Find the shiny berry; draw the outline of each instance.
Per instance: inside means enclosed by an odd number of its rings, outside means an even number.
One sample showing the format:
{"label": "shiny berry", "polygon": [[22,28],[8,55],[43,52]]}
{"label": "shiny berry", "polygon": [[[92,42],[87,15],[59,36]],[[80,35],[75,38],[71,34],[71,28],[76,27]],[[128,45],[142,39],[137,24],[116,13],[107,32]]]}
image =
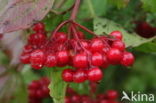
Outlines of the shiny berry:
{"label": "shiny berry", "polygon": [[67,82],[72,82],[73,80],[73,70],[71,69],[64,69],[62,73],[62,79]]}
{"label": "shiny berry", "polygon": [[118,96],[118,92],[114,90],[109,90],[109,92],[108,90],[106,94],[109,99],[113,99],[112,100],[117,98]]}
{"label": "shiny berry", "polygon": [[93,68],[90,68],[88,71],[88,79],[91,81],[96,82],[102,79],[103,75],[102,71],[97,67]]}
{"label": "shiny berry", "polygon": [[109,52],[107,53],[107,57],[110,63],[112,64],[116,64],[120,63],[121,60],[123,55],[121,51],[120,50],[115,48],[111,48]]}
{"label": "shiny berry", "polygon": [[45,43],[46,41],[46,36],[44,34],[40,33],[33,33],[35,34],[31,34],[28,39],[29,44],[36,45],[40,46],[41,45]]}
{"label": "shiny berry", "polygon": [[96,53],[93,54],[91,60],[93,66],[101,66],[103,63],[103,57],[101,53],[96,52]]}
{"label": "shiny berry", "polygon": [[72,103],[80,103],[81,100],[79,95],[73,95],[71,98]]}
{"label": "shiny berry", "polygon": [[60,66],[67,64],[69,61],[69,52],[65,50],[61,51],[60,50],[57,54],[57,59],[59,67]]}
{"label": "shiny berry", "polygon": [[73,75],[73,81],[76,83],[80,83],[84,82],[87,78],[87,75],[85,71],[83,70],[77,70]]}
{"label": "shiny berry", "polygon": [[125,45],[122,41],[118,40],[116,41],[114,41],[112,45],[112,48],[116,48],[120,50],[120,51],[124,51],[125,49]]}
{"label": "shiny berry", "polygon": [[29,53],[32,52],[33,48],[32,45],[25,45],[23,49],[24,54],[25,53]]}
{"label": "shiny berry", "polygon": [[42,23],[36,23],[35,25],[34,23],[33,30],[37,32],[42,31],[44,31],[45,27],[46,26]]}
{"label": "shiny berry", "polygon": [[114,31],[110,33],[110,35],[117,39],[122,40],[123,36],[122,38],[122,33],[119,31]]}
{"label": "shiny berry", "polygon": [[31,63],[30,62],[30,53],[22,53],[20,57],[20,61],[25,64]]}
{"label": "shiny berry", "polygon": [[134,62],[135,59],[132,53],[128,52],[124,52],[123,55],[123,57],[121,61],[121,64],[125,66],[131,66]]}
{"label": "shiny berry", "polygon": [[91,43],[91,51],[94,52],[101,52],[103,50],[104,46],[104,44],[102,40],[98,39],[93,39]]}
{"label": "shiny berry", "polygon": [[108,60],[106,55],[103,55],[103,64],[100,66],[103,68],[107,68],[109,65],[110,64]]}
{"label": "shiny berry", "polygon": [[38,49],[38,50],[33,51],[31,54],[30,58],[31,66],[36,69],[41,69],[45,61],[45,55],[43,51],[43,50]]}
{"label": "shiny berry", "polygon": [[81,54],[76,54],[73,58],[73,63],[74,67],[79,68],[86,68],[88,65],[87,55],[84,53],[79,53]]}
{"label": "shiny berry", "polygon": [[48,67],[52,67],[56,66],[57,62],[57,60],[55,54],[48,54],[46,58],[45,64],[44,65]]}
{"label": "shiny berry", "polygon": [[80,31],[78,31],[78,34],[77,32],[79,39],[84,39],[85,37],[84,33]]}
{"label": "shiny berry", "polygon": [[66,34],[63,32],[57,32],[55,35],[54,33],[56,41],[62,43],[64,43],[67,39],[67,34]]}

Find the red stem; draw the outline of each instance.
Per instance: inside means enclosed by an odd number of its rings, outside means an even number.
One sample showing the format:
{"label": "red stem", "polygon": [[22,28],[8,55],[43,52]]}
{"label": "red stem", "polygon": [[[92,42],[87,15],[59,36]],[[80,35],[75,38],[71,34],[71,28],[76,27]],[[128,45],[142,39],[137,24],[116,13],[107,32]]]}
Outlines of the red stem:
{"label": "red stem", "polygon": [[73,10],[71,14],[70,20],[71,19],[73,22],[75,19],[80,5],[80,1],[82,0],[76,0],[75,3]]}
{"label": "red stem", "polygon": [[73,21],[72,22],[72,23],[86,31],[91,34],[97,37],[98,37],[95,33],[84,26],[81,25]]}
{"label": "red stem", "polygon": [[55,34],[66,24],[72,21],[69,20],[67,20],[63,22],[57,26],[57,27],[53,32],[50,38],[51,41],[53,39]]}

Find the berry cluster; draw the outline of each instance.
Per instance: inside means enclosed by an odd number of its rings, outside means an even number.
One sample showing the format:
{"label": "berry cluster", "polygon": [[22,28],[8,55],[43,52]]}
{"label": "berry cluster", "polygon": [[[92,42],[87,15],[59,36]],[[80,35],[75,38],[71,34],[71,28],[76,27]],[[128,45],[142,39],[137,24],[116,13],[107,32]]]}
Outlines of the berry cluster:
{"label": "berry cluster", "polygon": [[103,75],[102,70],[99,68],[107,68],[110,64],[114,65],[121,64],[125,66],[129,66],[133,64],[134,60],[134,57],[132,53],[126,51],[124,42],[122,40],[122,33],[119,31],[115,31],[111,32],[109,36],[100,36],[94,35],[94,37],[90,40],[91,39],[86,39],[84,34],[76,28],[80,25],[78,24],[74,24],[72,21],[72,25],[69,29],[68,33],[60,32],[56,31],[57,29],[52,33],[52,36],[49,40],[46,36],[44,26],[42,23],[35,24],[33,28],[35,32],[35,33],[30,35],[28,39],[28,43],[24,48],[23,52],[21,56],[21,61],[24,63],[30,63],[32,67],[36,69],[40,69],[44,66],[49,67],[59,66],[60,67],[68,65],[73,67],[76,69],[65,69],[62,73],[62,77],[64,81],[69,82],[73,82],[80,83],[86,81],[84,80],[89,80],[95,82],[96,82],[102,79]]}
{"label": "berry cluster", "polygon": [[48,78],[44,77],[38,80],[35,80],[30,83],[28,87],[29,102],[30,103],[42,103],[42,99],[49,97],[49,91],[48,86],[50,82]]}
{"label": "berry cluster", "polygon": [[93,98],[91,96],[85,95],[80,95],[75,92],[72,88],[68,88],[67,91],[67,95],[65,99],[65,103],[120,103],[117,101],[118,97],[118,92],[114,90],[110,90],[108,91],[104,94],[99,94]]}

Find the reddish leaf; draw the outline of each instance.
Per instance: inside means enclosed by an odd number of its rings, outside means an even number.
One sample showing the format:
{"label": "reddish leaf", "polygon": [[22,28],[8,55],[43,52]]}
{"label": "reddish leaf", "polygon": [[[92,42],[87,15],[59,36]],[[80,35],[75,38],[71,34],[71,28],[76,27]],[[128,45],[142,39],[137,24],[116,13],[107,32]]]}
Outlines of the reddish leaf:
{"label": "reddish leaf", "polygon": [[3,6],[3,10],[0,6],[0,33],[4,33],[14,31],[21,29],[25,29],[31,26],[31,25],[37,21],[38,21],[42,20],[49,11],[51,8],[53,4],[54,0],[0,0],[0,5],[4,5],[6,6]]}

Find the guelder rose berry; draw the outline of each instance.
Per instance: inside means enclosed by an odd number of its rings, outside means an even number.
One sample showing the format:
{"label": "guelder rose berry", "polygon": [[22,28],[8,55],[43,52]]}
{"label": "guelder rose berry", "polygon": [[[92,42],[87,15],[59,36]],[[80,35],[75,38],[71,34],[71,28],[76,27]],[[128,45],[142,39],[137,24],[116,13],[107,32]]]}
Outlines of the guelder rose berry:
{"label": "guelder rose berry", "polygon": [[86,68],[88,65],[87,55],[85,53],[81,53],[76,55],[73,57],[73,63],[74,67],[79,68]]}
{"label": "guelder rose berry", "polygon": [[101,66],[103,63],[103,57],[101,53],[96,52],[96,53],[93,54],[91,59],[93,67],[94,66]]}
{"label": "guelder rose berry", "polygon": [[62,43],[66,41],[67,41],[67,34],[66,34],[63,32],[57,32],[55,35],[54,33],[56,41]]}
{"label": "guelder rose berry", "polygon": [[124,51],[125,49],[125,45],[122,41],[118,40],[116,41],[114,41],[112,45],[112,48],[115,48],[121,50],[119,51]]}
{"label": "guelder rose berry", "polygon": [[87,81],[87,75],[85,71],[83,70],[78,70],[74,73],[73,77],[73,81],[76,83],[81,83],[85,81],[86,79]]}
{"label": "guelder rose berry", "polygon": [[96,82],[102,79],[103,75],[103,74],[101,70],[102,69],[100,69],[96,67],[94,68],[90,68],[88,71],[88,79],[91,81]]}
{"label": "guelder rose berry", "polygon": [[43,50],[38,49],[38,50],[33,51],[31,54],[30,58],[30,62],[33,68],[37,69],[41,69],[42,67],[45,62],[45,55],[43,51]]}
{"label": "guelder rose berry", "polygon": [[33,30],[37,32],[42,31],[44,31],[45,27],[46,26],[42,23],[37,23],[33,26]]}
{"label": "guelder rose berry", "polygon": [[110,33],[110,35],[117,39],[122,40],[123,36],[122,38],[122,33],[119,31],[114,31]]}
{"label": "guelder rose berry", "polygon": [[49,53],[46,57],[45,66],[49,67],[53,67],[56,66],[57,62],[56,55],[52,53],[50,55]]}
{"label": "guelder rose berry", "polygon": [[60,50],[57,54],[58,65],[64,65],[68,63],[69,59],[69,52],[65,50],[61,51]]}
{"label": "guelder rose berry", "polygon": [[131,66],[134,62],[134,57],[132,53],[128,52],[124,52],[123,55],[123,57],[121,61],[121,64],[125,66]]}
{"label": "guelder rose berry", "polygon": [[114,48],[111,48],[109,52],[107,53],[107,57],[110,63],[113,64],[119,64],[123,56],[122,52],[118,49]]}
{"label": "guelder rose berry", "polygon": [[101,52],[104,47],[103,41],[99,39],[93,39],[93,41],[91,43],[91,51],[94,52]]}
{"label": "guelder rose berry", "polygon": [[62,75],[62,79],[67,82],[72,82],[73,80],[73,70],[71,69],[65,69],[64,71],[63,69]]}

